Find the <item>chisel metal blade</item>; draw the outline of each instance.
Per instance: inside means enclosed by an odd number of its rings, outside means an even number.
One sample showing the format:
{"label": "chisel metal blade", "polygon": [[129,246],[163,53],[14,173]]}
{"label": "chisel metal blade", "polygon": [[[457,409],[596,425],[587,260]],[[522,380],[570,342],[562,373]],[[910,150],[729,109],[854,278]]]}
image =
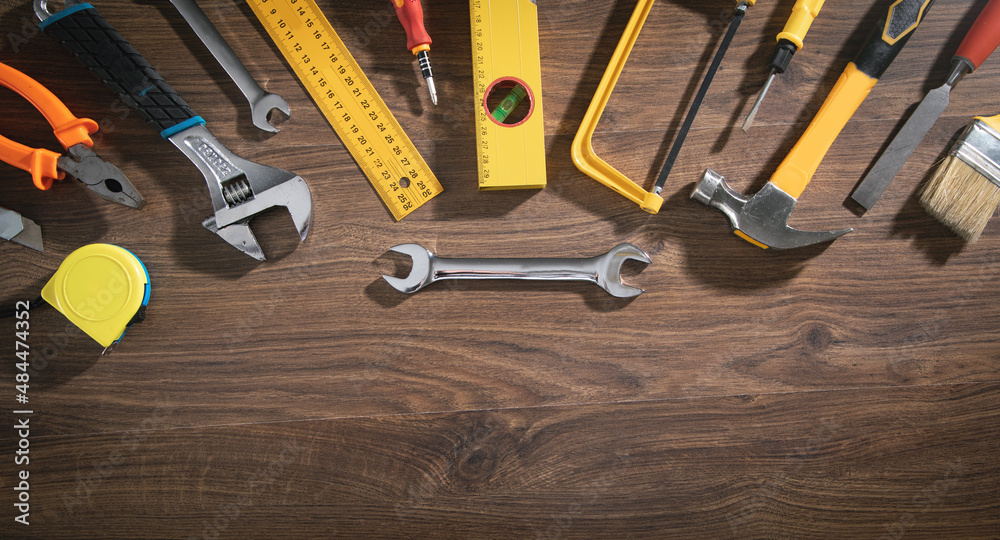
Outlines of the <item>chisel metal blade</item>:
{"label": "chisel metal blade", "polygon": [[866,209],[871,209],[949,104],[949,98],[952,85],[946,84],[929,92],[854,192],[850,197]]}

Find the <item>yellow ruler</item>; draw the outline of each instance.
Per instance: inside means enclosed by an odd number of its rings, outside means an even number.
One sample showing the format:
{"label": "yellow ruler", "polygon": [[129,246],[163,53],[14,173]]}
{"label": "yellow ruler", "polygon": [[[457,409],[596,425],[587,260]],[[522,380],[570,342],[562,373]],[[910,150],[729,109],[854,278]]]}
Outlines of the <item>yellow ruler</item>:
{"label": "yellow ruler", "polygon": [[249,5],[365,174],[394,217],[399,220],[441,192],[443,188],[332,27],[313,0],[247,0]]}
{"label": "yellow ruler", "polygon": [[[470,0],[477,148],[479,164],[479,190],[543,188],[546,184],[544,129],[542,109],[541,78],[537,8],[535,0]],[[498,120],[494,112],[517,87],[523,88],[520,109],[504,120]]]}

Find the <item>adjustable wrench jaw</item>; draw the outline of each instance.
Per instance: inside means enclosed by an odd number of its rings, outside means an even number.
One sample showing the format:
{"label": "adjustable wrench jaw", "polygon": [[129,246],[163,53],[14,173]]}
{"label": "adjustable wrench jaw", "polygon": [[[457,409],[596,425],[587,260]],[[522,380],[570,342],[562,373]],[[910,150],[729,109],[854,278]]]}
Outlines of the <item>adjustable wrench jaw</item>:
{"label": "adjustable wrench jaw", "polygon": [[213,232],[244,253],[260,261],[266,260],[263,251],[249,227],[249,221],[255,216],[267,209],[278,206],[288,208],[301,240],[305,239],[311,226],[312,208],[311,192],[303,179],[291,172],[251,162],[240,157],[218,142],[203,125],[197,125],[171,135],[168,139],[196,165],[205,177],[213,205],[214,215],[203,222],[204,227]]}

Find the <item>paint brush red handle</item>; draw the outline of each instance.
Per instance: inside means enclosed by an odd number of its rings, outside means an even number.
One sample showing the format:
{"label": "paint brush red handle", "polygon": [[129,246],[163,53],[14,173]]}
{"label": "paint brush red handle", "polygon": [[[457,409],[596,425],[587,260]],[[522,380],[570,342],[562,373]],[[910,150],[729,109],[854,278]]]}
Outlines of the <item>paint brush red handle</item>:
{"label": "paint brush red handle", "polygon": [[987,59],[1000,44],[1000,0],[990,0],[978,17],[964,38],[955,55],[969,61],[975,70]]}

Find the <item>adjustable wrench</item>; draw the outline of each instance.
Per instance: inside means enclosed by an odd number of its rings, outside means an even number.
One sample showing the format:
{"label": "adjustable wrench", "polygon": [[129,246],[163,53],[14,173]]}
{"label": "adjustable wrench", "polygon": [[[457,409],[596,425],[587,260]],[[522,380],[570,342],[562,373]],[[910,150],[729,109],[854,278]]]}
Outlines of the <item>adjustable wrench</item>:
{"label": "adjustable wrench", "polygon": [[192,0],[170,0],[205,45],[237,85],[250,104],[253,124],[262,130],[274,133],[280,131],[268,122],[268,114],[276,108],[288,116],[291,112],[285,100],[276,94],[266,92],[256,81],[200,7]]}
{"label": "adjustable wrench", "polygon": [[312,213],[311,193],[305,181],[293,173],[247,161],[223,146],[204,126],[204,122],[131,45],[103,19],[91,5],[77,0],[62,0],[64,9],[54,14],[47,11],[47,0],[34,0],[34,9],[41,22],[39,27],[62,44],[96,76],[119,95],[124,102],[139,111],[153,127],[185,154],[203,173],[211,195],[215,215],[203,221],[203,226],[249,256],[262,261],[265,257],[249,226],[250,219],[262,211],[275,206],[283,206],[288,209],[301,239],[305,239],[310,228]]}
{"label": "adjustable wrench", "polygon": [[407,255],[412,258],[412,268],[406,279],[383,275],[384,279],[399,292],[412,293],[436,281],[451,279],[504,279],[566,281],[588,281],[598,285],[615,297],[626,298],[638,296],[644,290],[625,285],[621,282],[620,271],[625,260],[635,260],[648,264],[652,261],[644,251],[629,243],[621,243],[602,255],[589,258],[531,258],[509,259],[462,259],[438,257],[422,246],[415,244],[404,244],[393,247],[391,251]]}

